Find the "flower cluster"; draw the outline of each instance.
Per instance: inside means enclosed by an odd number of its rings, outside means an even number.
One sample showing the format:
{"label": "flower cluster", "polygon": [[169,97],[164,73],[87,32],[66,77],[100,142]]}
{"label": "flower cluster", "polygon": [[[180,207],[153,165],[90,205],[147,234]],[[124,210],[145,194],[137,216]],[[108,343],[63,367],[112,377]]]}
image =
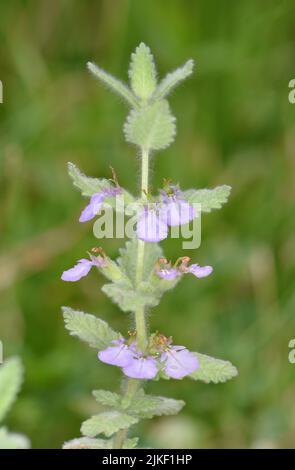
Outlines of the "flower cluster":
{"label": "flower cluster", "polygon": [[194,264],[188,265],[190,258],[186,256],[178,259],[173,266],[170,261],[169,263],[166,258],[159,258],[159,259],[156,265],[155,272],[158,277],[168,280],[172,280],[184,274],[191,273],[197,278],[201,278],[209,276],[213,271],[213,267],[208,265],[209,266],[201,266],[198,264]]}
{"label": "flower cluster", "polygon": [[166,189],[160,191],[160,201],[152,204],[146,204],[140,212],[136,230],[138,238],[146,242],[158,242],[166,238],[167,239],[169,226],[174,226],[186,224],[195,218],[195,208],[183,197],[182,193],[178,187],[170,184]]}
{"label": "flower cluster", "polygon": [[131,378],[142,379],[151,379],[155,378],[159,371],[163,371],[168,377],[180,379],[193,372],[198,369],[199,365],[196,355],[183,346],[173,346],[171,339],[157,333],[150,336],[150,343],[147,351],[144,354],[137,346],[136,340],[127,341],[123,338],[113,341],[111,345],[98,353],[98,357],[102,362],[120,367],[125,375]]}

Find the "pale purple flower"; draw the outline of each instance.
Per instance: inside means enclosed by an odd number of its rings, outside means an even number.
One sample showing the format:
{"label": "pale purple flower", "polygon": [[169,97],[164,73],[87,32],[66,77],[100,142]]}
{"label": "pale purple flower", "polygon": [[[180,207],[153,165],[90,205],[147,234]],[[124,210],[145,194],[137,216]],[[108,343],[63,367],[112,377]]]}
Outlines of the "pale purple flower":
{"label": "pale purple flower", "polygon": [[80,259],[75,266],[63,272],[61,277],[62,281],[75,282],[86,276],[89,272],[93,266],[102,266],[104,263],[104,258],[100,257],[91,256],[91,260],[85,259]]}
{"label": "pale purple flower", "polygon": [[132,359],[127,366],[125,366],[122,370],[125,375],[131,378],[144,379],[153,379],[157,374],[158,370],[157,366],[157,362],[155,358],[151,356],[145,357],[138,355],[134,355]]}
{"label": "pale purple flower", "polygon": [[99,192],[95,193],[91,196],[89,204],[85,207],[80,216],[79,221],[82,223],[90,220],[96,216],[100,211],[102,207],[104,201],[106,197],[115,196],[121,192],[121,187],[114,187],[112,188],[105,188]]}
{"label": "pale purple flower", "polygon": [[169,226],[174,226],[186,224],[191,221],[195,217],[195,213],[194,208],[189,202],[183,199],[177,199],[171,195],[162,210],[166,212],[165,217]]}
{"label": "pale purple flower", "polygon": [[192,220],[195,216],[195,212],[194,208],[187,200],[183,199],[181,190],[176,186],[172,185],[169,192],[165,191],[161,191],[162,199],[164,203],[162,209],[162,214],[166,221],[169,226],[174,226],[186,224]]}
{"label": "pale purple flower", "polygon": [[103,350],[98,353],[98,357],[102,362],[113,365],[121,367],[125,367],[133,360],[134,352],[129,346],[125,344],[125,340],[122,338],[118,340],[112,341],[113,344],[104,350]]}
{"label": "pale purple flower", "polygon": [[213,267],[211,266],[203,266],[203,267],[197,264],[192,264],[192,265],[188,267],[186,272],[194,275],[198,278],[201,278],[209,276],[213,271]]}
{"label": "pale purple flower", "polygon": [[157,207],[150,209],[146,206],[140,214],[139,219],[137,223],[137,230],[136,228],[138,238],[146,242],[158,242],[168,237],[168,227],[166,222],[162,219],[161,214]]}
{"label": "pale purple flower", "polygon": [[[197,277],[197,278],[201,278],[209,276],[213,271],[213,266],[203,266],[203,267],[198,264],[193,264],[189,266],[187,265],[191,258],[185,257],[181,258],[180,259],[172,266],[170,262],[163,258],[159,258],[158,262],[156,265],[155,271],[159,278],[168,280],[172,280],[179,276],[190,273]],[[179,260],[182,261],[180,265],[178,264]]]}
{"label": "pale purple flower", "polygon": [[100,211],[104,200],[106,196],[104,192],[102,191],[92,195],[90,199],[90,203],[85,207],[80,216],[79,221],[80,222],[82,223],[90,220],[96,216]]}
{"label": "pale purple flower", "polygon": [[156,269],[156,273],[160,278],[168,280],[172,280],[176,278],[176,277],[180,275],[180,273],[177,269],[173,268],[165,268],[157,270]]}
{"label": "pale purple flower", "polygon": [[180,379],[185,376],[190,374],[199,368],[199,363],[196,355],[191,352],[182,346],[172,346],[163,353],[162,352],[161,360],[164,364],[164,368],[165,372],[168,376],[176,379]]}

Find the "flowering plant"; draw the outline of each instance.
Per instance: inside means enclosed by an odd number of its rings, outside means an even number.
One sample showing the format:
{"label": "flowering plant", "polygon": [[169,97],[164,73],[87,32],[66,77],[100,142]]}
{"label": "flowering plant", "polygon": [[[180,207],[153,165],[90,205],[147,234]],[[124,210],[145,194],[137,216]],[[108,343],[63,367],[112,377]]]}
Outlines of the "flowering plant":
{"label": "flowering plant", "polygon": [[[212,189],[182,191],[177,185],[165,180],[157,197],[151,194],[149,178],[149,167],[151,154],[167,147],[173,142],[175,134],[175,120],[166,99],[169,93],[193,72],[193,60],[189,61],[157,83],[156,70],[152,54],[147,46],[141,43],[132,55],[129,72],[130,88],[92,63],[88,63],[89,70],[127,103],[131,109],[124,127],[125,139],[139,149],[141,160],[141,182],[139,198],[135,198],[118,184],[116,174],[111,180],[86,177],[74,164],[69,163],[69,172],[74,184],[89,200],[78,221],[85,223],[95,218],[107,204],[129,216],[135,215],[135,229],[132,237],[120,252],[120,257],[113,262],[100,247],[92,249],[88,258],[82,258],[72,267],[63,272],[62,280],[74,282],[87,275],[93,266],[110,281],[102,287],[103,292],[108,296],[124,311],[132,314],[133,328],[126,337],[112,329],[105,321],[87,313],[64,307],[63,312],[66,327],[71,334],[80,338],[98,351],[97,356],[100,361],[120,368],[123,374],[121,394],[103,390],[93,391],[94,398],[107,409],[87,420],[81,426],[82,437],[66,442],[63,448],[132,448],[137,446],[138,438],[128,438],[128,429],[141,419],[178,413],[184,405],[183,401],[145,393],[144,388],[148,380],[189,378],[209,383],[223,382],[237,375],[237,369],[229,362],[191,351],[184,346],[174,345],[169,333],[149,332],[147,324],[147,316],[150,308],[156,306],[165,292],[175,287],[184,274],[191,274],[198,278],[209,276],[214,271],[212,267],[191,263],[189,257],[182,256],[172,263],[164,257],[158,242],[168,237],[169,229],[191,223],[198,215],[196,206],[200,207],[201,212],[209,212],[222,206],[228,199],[230,187],[225,185]],[[122,198],[134,207],[136,211],[115,203],[118,197]]]}

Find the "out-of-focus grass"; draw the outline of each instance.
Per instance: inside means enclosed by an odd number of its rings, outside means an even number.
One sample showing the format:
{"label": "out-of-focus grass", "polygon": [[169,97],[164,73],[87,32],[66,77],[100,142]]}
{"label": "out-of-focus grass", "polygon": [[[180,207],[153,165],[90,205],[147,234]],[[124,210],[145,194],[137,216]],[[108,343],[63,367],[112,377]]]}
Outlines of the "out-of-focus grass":
{"label": "out-of-focus grass", "polygon": [[[191,57],[198,63],[195,75],[171,97],[171,104],[178,119],[178,134],[175,144],[168,150],[157,155],[154,162],[155,189],[164,175],[180,182],[183,188],[212,186],[222,183],[232,184],[233,192],[227,208],[203,218],[202,246],[194,255],[200,262],[215,265],[214,276],[204,282],[187,277],[151,314],[151,325],[193,349],[230,360],[239,367],[240,377],[224,385],[205,385],[188,381],[149,384],[150,391],[186,400],[187,405],[180,417],[166,418],[142,423],[139,431],[149,446],[219,447],[292,447],[295,428],[294,383],[295,366],[288,363],[288,342],[295,334],[295,298],[294,294],[295,250],[294,107],[288,101],[288,81],[295,76],[294,1],[229,1],[168,2],[108,1],[14,1],[1,3],[0,32],[1,47],[0,76],[4,86],[4,104],[0,106],[1,172],[0,333],[6,355],[18,353],[23,357],[26,368],[25,386],[8,422],[12,428],[28,434],[35,447],[60,447],[63,441],[79,435],[79,423],[97,408],[89,393],[94,388],[118,388],[120,375],[118,370],[98,363],[94,353],[67,335],[62,324],[59,305],[69,305],[96,313],[124,332],[128,319],[99,291],[103,281],[94,273],[75,285],[61,283],[60,272],[96,243],[89,228],[78,224],[77,217],[84,203],[68,181],[65,162],[74,161],[88,174],[108,177],[110,164],[116,168],[121,184],[135,191],[138,168],[134,149],[124,143],[121,129],[126,112],[125,107],[86,73],[85,62],[91,58],[121,78],[127,78],[127,65],[130,53],[141,40],[149,44],[156,56],[160,75]],[[180,241],[164,243],[169,257],[179,256]],[[103,244],[110,255],[115,255],[121,242],[108,240]]]}

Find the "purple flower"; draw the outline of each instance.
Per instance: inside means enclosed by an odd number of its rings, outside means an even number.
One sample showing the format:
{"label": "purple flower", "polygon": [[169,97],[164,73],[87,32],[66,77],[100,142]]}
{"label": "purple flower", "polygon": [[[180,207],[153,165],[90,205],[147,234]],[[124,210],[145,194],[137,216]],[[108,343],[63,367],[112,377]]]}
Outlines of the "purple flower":
{"label": "purple flower", "polygon": [[190,221],[195,217],[195,211],[193,206],[187,201],[182,197],[182,193],[178,187],[174,185],[170,185],[168,191],[161,191],[162,199],[164,204],[162,210],[166,221],[169,226],[174,226],[186,224]]}
{"label": "purple flower", "polygon": [[137,223],[137,235],[139,239],[148,242],[158,242],[168,237],[168,227],[186,224],[195,217],[195,211],[192,205],[182,197],[182,192],[175,186],[169,186],[168,191],[161,190],[161,202],[156,203],[151,207],[145,206],[139,216],[139,220]]}
{"label": "purple flower", "polygon": [[180,275],[180,273],[177,269],[173,268],[164,268],[156,271],[156,273],[160,278],[168,280],[172,280],[176,278],[176,277]]}
{"label": "purple flower", "polygon": [[96,216],[100,211],[102,207],[104,201],[106,197],[114,197],[121,192],[121,187],[114,187],[112,188],[108,188],[104,189],[99,192],[93,194],[90,199],[90,203],[85,207],[80,216],[79,221],[82,223],[90,220]]}
{"label": "purple flower", "polygon": [[79,220],[82,223],[88,221],[95,217],[100,211],[104,200],[106,196],[104,192],[105,191],[101,191],[92,195],[90,199],[90,202],[81,213]]}
{"label": "purple flower", "polygon": [[199,363],[197,357],[183,346],[172,346],[161,355],[161,360],[164,364],[165,373],[169,376],[176,379],[180,379],[189,374],[193,372],[199,368]]}
{"label": "purple flower", "polygon": [[209,276],[213,271],[213,267],[211,266],[206,266],[202,267],[197,264],[192,264],[192,265],[188,267],[186,272],[194,275],[198,278],[201,278]]}
{"label": "purple flower", "polygon": [[85,259],[80,259],[75,266],[63,272],[61,277],[62,281],[75,282],[86,276],[89,272],[91,270],[92,266],[102,266],[104,263],[104,258],[100,257],[91,256],[91,260]]}
{"label": "purple flower", "polygon": [[121,367],[125,367],[133,360],[134,352],[129,346],[125,344],[125,340],[122,338],[118,340],[112,341],[113,345],[110,346],[104,350],[103,350],[98,353],[98,357],[102,362],[113,365]]}
{"label": "purple flower", "polygon": [[139,220],[137,223],[137,234],[138,238],[144,241],[149,242],[158,242],[168,237],[168,227],[166,222],[162,219],[161,214],[157,207],[150,209],[146,206],[139,216]]}
{"label": "purple flower", "polygon": [[163,209],[166,211],[166,215],[167,225],[174,226],[186,224],[194,218],[195,214],[194,207],[188,203],[188,201],[181,199],[177,199],[173,196],[170,196]]}
{"label": "purple flower", "polygon": [[145,357],[138,355],[134,355],[132,359],[127,366],[125,366],[122,370],[125,375],[131,378],[144,379],[152,379],[156,376],[158,371],[156,359],[151,356]]}
{"label": "purple flower", "polygon": [[203,267],[198,264],[193,264],[188,266],[190,259],[189,257],[183,257],[178,259],[174,265],[173,265],[164,258],[159,258],[155,268],[155,272],[160,278],[168,280],[172,280],[179,276],[185,274],[190,273],[194,275],[198,278],[208,277],[213,271],[213,266],[205,266]]}

